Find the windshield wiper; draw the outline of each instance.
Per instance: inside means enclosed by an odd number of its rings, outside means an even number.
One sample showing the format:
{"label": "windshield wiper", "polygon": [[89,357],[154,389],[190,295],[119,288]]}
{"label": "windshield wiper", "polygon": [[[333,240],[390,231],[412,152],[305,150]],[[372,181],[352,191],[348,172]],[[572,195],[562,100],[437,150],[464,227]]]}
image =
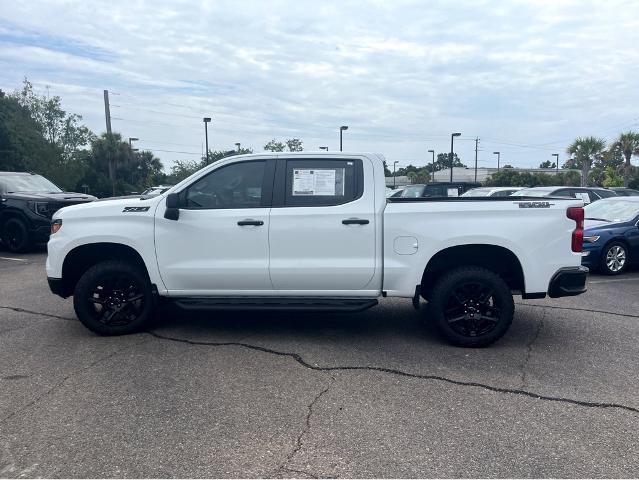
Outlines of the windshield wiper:
{"label": "windshield wiper", "polygon": [[586,217],[585,220],[589,220],[602,221],[609,222],[612,220],[602,218]]}

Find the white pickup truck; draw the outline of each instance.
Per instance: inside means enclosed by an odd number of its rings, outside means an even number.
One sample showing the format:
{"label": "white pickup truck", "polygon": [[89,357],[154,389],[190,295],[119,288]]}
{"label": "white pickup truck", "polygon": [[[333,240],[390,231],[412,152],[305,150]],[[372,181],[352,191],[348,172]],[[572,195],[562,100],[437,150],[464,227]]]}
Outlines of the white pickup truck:
{"label": "white pickup truck", "polygon": [[427,314],[448,341],[461,346],[484,346],[501,337],[510,326],[514,312],[513,294],[536,298],[576,295],[585,292],[587,269],[581,267],[583,224],[582,200],[561,198],[497,197],[473,198],[386,198],[383,157],[373,154],[303,152],[236,156],[211,164],[157,197],[124,199],[66,207],[54,214],[46,267],[50,289],[63,297],[74,296],[75,312],[83,325],[102,335],[126,334],[141,329],[151,317],[159,297],[167,297],[183,308],[208,310],[269,309],[357,311],[376,305],[380,296],[409,298],[417,308],[422,297],[428,302]]}

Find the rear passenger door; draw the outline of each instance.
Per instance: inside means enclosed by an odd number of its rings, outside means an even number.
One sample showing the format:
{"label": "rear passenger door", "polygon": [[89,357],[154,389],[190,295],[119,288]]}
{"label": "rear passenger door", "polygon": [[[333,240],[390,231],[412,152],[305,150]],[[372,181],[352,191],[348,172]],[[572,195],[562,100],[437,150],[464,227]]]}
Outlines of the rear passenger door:
{"label": "rear passenger door", "polygon": [[373,277],[376,269],[376,225],[374,189],[364,189],[364,176],[369,175],[368,185],[373,185],[372,166],[367,159],[286,159],[278,159],[277,164],[269,231],[270,259],[270,276],[274,289],[283,293],[305,295],[334,295],[340,292],[365,289]]}

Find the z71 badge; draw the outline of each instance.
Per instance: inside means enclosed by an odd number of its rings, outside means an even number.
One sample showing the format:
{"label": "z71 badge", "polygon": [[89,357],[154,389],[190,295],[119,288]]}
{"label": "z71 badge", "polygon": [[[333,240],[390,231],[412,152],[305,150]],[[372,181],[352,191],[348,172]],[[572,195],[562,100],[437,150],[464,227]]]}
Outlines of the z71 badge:
{"label": "z71 badge", "polygon": [[143,207],[124,207],[123,212],[123,213],[138,212],[144,212],[148,211],[150,207],[149,206],[145,206]]}
{"label": "z71 badge", "polygon": [[547,201],[533,201],[531,202],[518,202],[519,206],[519,208],[550,208],[550,206],[555,204],[553,204]]}

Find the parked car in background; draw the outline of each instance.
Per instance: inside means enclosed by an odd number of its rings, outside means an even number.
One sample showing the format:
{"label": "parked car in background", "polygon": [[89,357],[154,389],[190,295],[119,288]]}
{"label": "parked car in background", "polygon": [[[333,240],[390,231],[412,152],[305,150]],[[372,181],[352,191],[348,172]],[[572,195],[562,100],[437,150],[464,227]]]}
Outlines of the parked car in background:
{"label": "parked car in background", "polygon": [[615,197],[616,193],[608,189],[595,187],[582,187],[560,186],[544,186],[521,189],[511,195],[515,196],[552,197],[566,197],[583,199],[585,205],[605,198]]}
{"label": "parked car in background", "polygon": [[456,197],[460,196],[467,191],[473,188],[480,187],[481,183],[469,182],[435,182],[427,184],[421,184],[409,185],[405,187],[402,193],[399,197],[404,198],[421,198],[444,197]]}
{"label": "parked car in background", "polygon": [[460,196],[464,197],[496,197],[509,196],[520,189],[520,187],[481,187],[479,188],[474,188],[467,191]]}
{"label": "parked car in background", "polygon": [[143,191],[140,195],[144,197],[153,197],[161,194],[169,190],[173,185],[161,185],[159,186],[151,187]]}
{"label": "parked car in background", "polygon": [[633,197],[628,196],[605,199],[589,205],[585,206],[585,224],[582,260],[583,265],[610,275],[616,275],[625,271],[630,264],[639,262],[639,196]]}
{"label": "parked car in background", "polygon": [[386,187],[386,198],[397,197],[399,197],[402,193],[404,191],[404,187],[396,188],[392,188]]}
{"label": "parked car in background", "polygon": [[90,202],[97,199],[93,196],[79,193],[64,192],[58,187],[47,179],[37,174],[22,172],[0,172],[0,236],[5,247],[12,252],[16,253],[28,251],[33,244],[46,242],[49,238],[52,216],[59,209],[71,205]]}
{"label": "parked car in background", "polygon": [[610,187],[610,190],[615,192],[617,196],[639,196],[639,191],[637,190],[625,187]]}

